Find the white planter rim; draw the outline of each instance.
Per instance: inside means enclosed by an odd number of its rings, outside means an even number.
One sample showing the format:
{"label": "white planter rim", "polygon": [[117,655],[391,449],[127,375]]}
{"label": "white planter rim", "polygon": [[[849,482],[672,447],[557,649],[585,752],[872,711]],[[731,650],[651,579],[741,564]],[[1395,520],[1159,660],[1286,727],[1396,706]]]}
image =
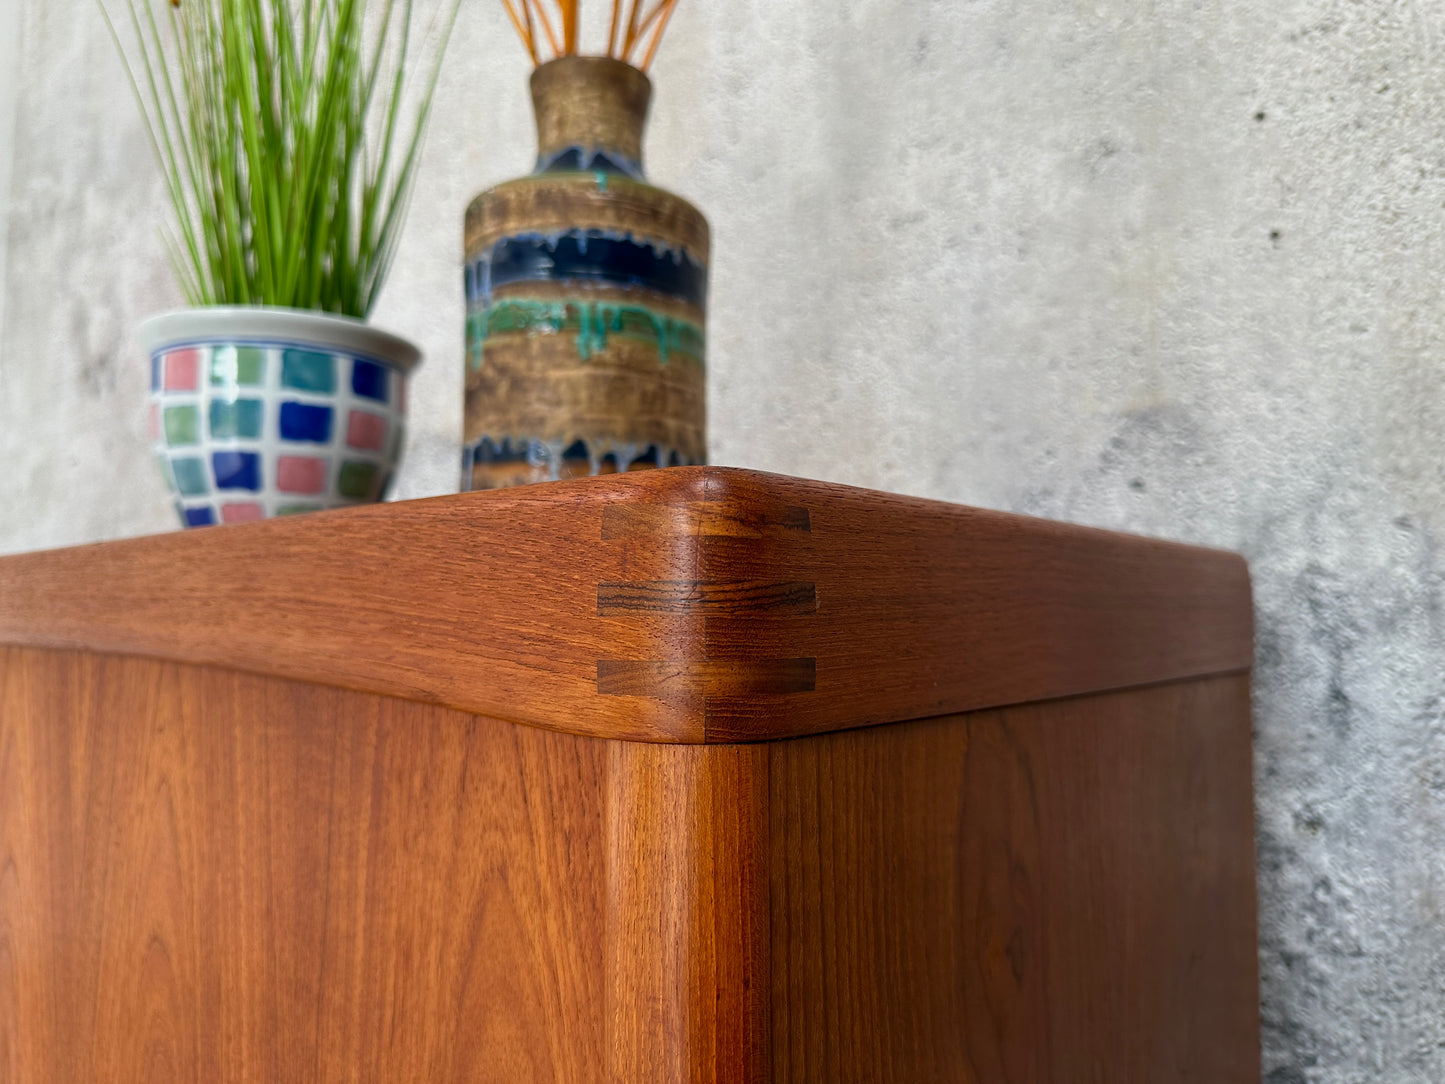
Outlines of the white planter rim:
{"label": "white planter rim", "polygon": [[359,319],[326,312],[271,306],[205,306],[169,311],[149,317],[138,326],[138,337],[148,356],[164,349],[211,342],[225,338],[264,343],[281,341],[341,349],[410,371],[422,360],[419,348],[404,338],[372,326]]}

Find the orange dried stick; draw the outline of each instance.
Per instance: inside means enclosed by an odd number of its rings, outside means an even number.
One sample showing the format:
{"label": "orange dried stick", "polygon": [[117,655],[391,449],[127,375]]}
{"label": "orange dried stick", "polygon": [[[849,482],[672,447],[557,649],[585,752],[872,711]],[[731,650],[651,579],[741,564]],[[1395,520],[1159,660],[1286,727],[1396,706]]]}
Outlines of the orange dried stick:
{"label": "orange dried stick", "polygon": [[630,54],[636,38],[640,0],[632,0],[630,14],[624,42],[623,53],[624,60]]}
{"label": "orange dried stick", "polygon": [[523,0],[524,3],[530,3],[534,8],[538,20],[556,57],[562,55],[560,45],[540,0]]}
{"label": "orange dried stick", "polygon": [[653,8],[641,21],[637,28],[636,34],[631,47],[635,48],[646,34],[649,28],[668,5],[669,0],[659,0]]}
{"label": "orange dried stick", "polygon": [[617,39],[623,0],[613,0],[613,10],[609,35],[607,55],[611,58],[618,58],[617,45]]}
{"label": "orange dried stick", "polygon": [[535,64],[537,60],[536,52],[529,32],[517,14],[510,0],[501,0],[502,4]]}
{"label": "orange dried stick", "polygon": [[530,51],[535,65],[540,64],[536,43],[536,35],[529,0],[520,0],[525,20]]}
{"label": "orange dried stick", "polygon": [[664,7],[668,6],[668,0],[658,0],[653,9],[642,17],[642,22],[637,23],[637,39],[641,40],[648,27],[653,25]]}
{"label": "orange dried stick", "polygon": [[578,0],[560,0],[566,54],[571,55],[577,53],[578,35]]}
{"label": "orange dried stick", "polygon": [[668,23],[676,6],[677,0],[666,0],[666,9],[643,59],[640,68],[644,73],[648,70],[657,50]]}

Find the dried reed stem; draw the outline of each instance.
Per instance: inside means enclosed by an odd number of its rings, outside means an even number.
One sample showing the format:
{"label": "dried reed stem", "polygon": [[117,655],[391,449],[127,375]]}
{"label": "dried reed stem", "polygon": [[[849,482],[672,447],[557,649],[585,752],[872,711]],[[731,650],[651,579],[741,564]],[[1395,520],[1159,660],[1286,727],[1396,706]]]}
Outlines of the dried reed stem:
{"label": "dried reed stem", "polygon": [[622,0],[613,0],[612,15],[608,40],[607,56],[611,58],[617,58],[616,45],[621,16]]}
{"label": "dried reed stem", "polygon": [[562,54],[562,48],[548,18],[540,0],[524,0],[524,2],[530,2],[535,8],[538,21],[541,25],[553,52],[554,58]]}
{"label": "dried reed stem", "polygon": [[567,55],[573,55],[577,54],[578,32],[578,0],[559,0],[559,4],[563,26],[564,34],[565,50]]}
{"label": "dried reed stem", "polygon": [[538,60],[532,36],[530,22],[530,14],[527,20],[528,25],[524,26],[513,5],[511,0],[502,0],[503,5],[514,27],[521,38],[535,65]]}
{"label": "dried reed stem", "polygon": [[677,0],[665,0],[665,8],[660,21],[640,65],[640,69],[644,72],[648,70],[652,62],[668,23],[676,6]]}
{"label": "dried reed stem", "polygon": [[663,10],[668,6],[669,0],[658,0],[658,2],[651,11],[647,13],[640,23],[638,29],[638,41],[644,36],[649,28],[657,19]]}
{"label": "dried reed stem", "polygon": [[526,27],[527,39],[527,44],[535,66],[540,63],[536,45],[536,35],[529,0],[521,0]]}
{"label": "dried reed stem", "polygon": [[636,40],[639,12],[641,5],[641,0],[631,0],[631,8],[624,42],[623,59],[630,53]]}
{"label": "dried reed stem", "polygon": [[[579,49],[581,0],[501,0],[509,18],[535,64],[566,55],[578,55]],[[638,65],[645,72],[654,56],[678,0],[659,0],[649,9],[646,0],[612,0],[612,10],[605,56],[631,63],[634,52],[641,50],[643,58]],[[555,4],[559,33],[548,13],[549,4]],[[551,51],[551,56],[542,57],[542,37]]]}

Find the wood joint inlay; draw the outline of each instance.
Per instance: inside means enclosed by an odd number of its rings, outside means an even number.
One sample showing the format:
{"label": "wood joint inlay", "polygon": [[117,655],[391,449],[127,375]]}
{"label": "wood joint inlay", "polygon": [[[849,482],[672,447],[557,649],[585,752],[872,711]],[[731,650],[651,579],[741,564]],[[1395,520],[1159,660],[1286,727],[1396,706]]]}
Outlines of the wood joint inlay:
{"label": "wood joint inlay", "polygon": [[634,612],[689,613],[732,615],[778,615],[815,613],[818,607],[816,587],[812,582],[791,581],[743,580],[711,582],[699,580],[651,580],[632,582],[606,582],[598,584],[598,615],[605,616]]}

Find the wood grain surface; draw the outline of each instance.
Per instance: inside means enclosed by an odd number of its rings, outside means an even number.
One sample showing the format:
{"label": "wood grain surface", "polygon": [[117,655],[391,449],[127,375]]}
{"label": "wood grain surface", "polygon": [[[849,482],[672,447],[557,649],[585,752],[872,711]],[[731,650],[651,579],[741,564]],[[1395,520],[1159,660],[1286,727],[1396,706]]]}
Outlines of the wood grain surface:
{"label": "wood grain surface", "polygon": [[605,1059],[603,952],[605,925],[603,802],[607,749],[599,742],[369,695],[152,661],[0,649],[0,1078],[11,1084],[162,1084],[365,1081],[502,1082],[594,1080]]}
{"label": "wood grain surface", "polygon": [[359,1081],[498,1082],[752,1081],[768,1077],[767,747],[604,742],[351,691],[144,659],[0,647],[0,1079],[7,1084],[256,1084]]}
{"label": "wood grain surface", "polygon": [[1259,1082],[1260,1068],[1248,679],[1236,675],[777,743],[770,749],[773,1062],[775,1084],[810,1082],[1083,1082],[1139,1084]]}
{"label": "wood grain surface", "polygon": [[721,742],[779,738],[1246,669],[1253,653],[1248,571],[1235,555],[957,506],[711,466],[650,471],[208,529],[0,559],[0,642],[167,658],[373,692],[581,734],[669,742]]}
{"label": "wood grain surface", "polygon": [[661,744],[612,742],[610,756],[608,830],[608,1048],[614,1084],[661,1081],[696,1084],[747,1084],[769,1080],[770,1040],[768,866],[768,745],[683,747]]}
{"label": "wood grain surface", "polygon": [[8,1084],[269,1084],[276,1081],[593,1082],[1108,1082],[1257,1081],[1259,1067],[1247,678],[1230,676],[768,743],[705,746],[607,741],[528,727],[375,695],[149,659],[0,648],[0,1078]]}

